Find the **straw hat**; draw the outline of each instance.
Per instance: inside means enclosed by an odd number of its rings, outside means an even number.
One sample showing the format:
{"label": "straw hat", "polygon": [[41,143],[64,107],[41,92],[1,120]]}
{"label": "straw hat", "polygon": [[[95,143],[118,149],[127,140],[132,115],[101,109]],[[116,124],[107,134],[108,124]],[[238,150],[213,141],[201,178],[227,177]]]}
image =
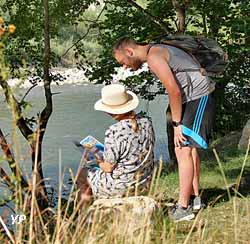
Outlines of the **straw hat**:
{"label": "straw hat", "polygon": [[94,106],[95,110],[103,111],[112,114],[121,114],[126,113],[133,110],[138,106],[139,102],[139,100],[135,93],[126,90],[124,86],[120,84],[112,84],[106,86],[102,88],[101,95],[101,99],[96,102]]}

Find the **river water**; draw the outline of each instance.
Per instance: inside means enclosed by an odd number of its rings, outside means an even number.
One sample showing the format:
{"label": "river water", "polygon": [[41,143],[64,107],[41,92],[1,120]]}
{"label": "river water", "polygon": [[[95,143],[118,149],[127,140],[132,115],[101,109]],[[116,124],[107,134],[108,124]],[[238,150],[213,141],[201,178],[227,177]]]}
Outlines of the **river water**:
{"label": "river water", "polygon": [[[81,156],[80,151],[74,146],[73,141],[76,140],[80,141],[81,139],[90,134],[103,142],[105,130],[114,122],[109,116],[104,113],[94,110],[93,106],[96,100],[100,98],[101,85],[94,85],[87,83],[88,84],[76,85],[68,84],[52,87],[52,92],[57,93],[53,97],[54,106],[52,115],[49,121],[43,144],[43,164],[44,176],[49,179],[52,186],[57,186],[58,182],[59,156],[59,151],[63,171],[65,175],[64,181],[69,178],[69,169],[76,173]],[[156,158],[162,158],[167,161],[168,157],[166,138],[165,112],[167,105],[167,96],[158,96],[153,102],[141,101],[137,111],[146,111],[152,118],[154,127],[156,134],[156,143],[155,152]],[[0,127],[7,136],[8,143],[12,143],[13,149],[20,162],[21,167],[29,178],[31,171],[31,166],[29,148],[17,129],[17,138],[13,139],[13,132],[15,128],[12,122],[10,112],[6,106],[2,92],[0,90]],[[41,111],[44,105],[44,93],[42,87],[35,87],[29,94],[27,98],[33,105],[26,113],[36,116],[37,112]],[[20,97],[24,94],[25,90],[19,90],[18,93]],[[0,164],[9,172],[4,161]]]}

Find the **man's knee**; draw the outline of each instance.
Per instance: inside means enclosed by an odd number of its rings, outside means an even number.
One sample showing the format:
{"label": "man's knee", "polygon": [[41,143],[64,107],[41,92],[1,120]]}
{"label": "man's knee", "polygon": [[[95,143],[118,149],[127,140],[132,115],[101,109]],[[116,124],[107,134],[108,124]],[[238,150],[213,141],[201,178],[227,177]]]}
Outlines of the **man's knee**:
{"label": "man's knee", "polygon": [[187,156],[191,156],[192,154],[192,148],[190,147],[175,147],[175,152],[178,157],[178,155]]}

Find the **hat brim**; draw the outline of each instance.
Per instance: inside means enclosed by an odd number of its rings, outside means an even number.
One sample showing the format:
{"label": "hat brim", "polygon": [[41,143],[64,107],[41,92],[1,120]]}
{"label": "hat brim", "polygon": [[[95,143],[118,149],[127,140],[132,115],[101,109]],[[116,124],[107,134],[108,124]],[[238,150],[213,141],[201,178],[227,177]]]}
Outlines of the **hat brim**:
{"label": "hat brim", "polygon": [[94,108],[95,110],[102,111],[112,114],[121,114],[129,112],[133,110],[138,106],[139,102],[139,100],[136,94],[130,91],[127,91],[127,92],[129,96],[129,101],[126,103],[122,105],[112,106],[107,105],[103,103],[102,104],[102,99],[99,100],[95,103]]}

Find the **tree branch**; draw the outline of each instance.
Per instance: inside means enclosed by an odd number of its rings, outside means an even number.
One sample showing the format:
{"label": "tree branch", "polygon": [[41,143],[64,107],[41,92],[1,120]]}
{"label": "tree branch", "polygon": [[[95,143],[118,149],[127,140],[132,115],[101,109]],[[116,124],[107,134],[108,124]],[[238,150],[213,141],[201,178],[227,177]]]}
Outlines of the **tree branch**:
{"label": "tree branch", "polygon": [[[24,179],[22,174],[15,161],[14,156],[11,151],[9,146],[4,135],[3,134],[1,128],[0,131],[0,145],[4,153],[9,166],[12,172],[13,172],[16,177],[20,178],[22,187],[27,187],[28,185],[27,181]],[[10,182],[10,180],[7,174],[1,168],[1,172],[0,175],[6,178],[5,179],[5,180]]]}
{"label": "tree branch", "polygon": [[177,31],[179,27],[178,26],[178,22],[176,18],[173,19],[173,20],[175,24]]}
{"label": "tree branch", "polygon": [[192,19],[193,19],[191,15],[187,20],[185,25],[185,29],[186,28]]}
{"label": "tree branch", "polygon": [[25,98],[33,88],[37,86],[37,83],[33,85],[28,89],[19,103],[20,105],[24,100]]}
{"label": "tree branch", "polygon": [[206,36],[207,34],[207,25],[206,14],[204,13],[202,14],[203,26],[203,34],[204,32]]}
{"label": "tree branch", "polygon": [[146,15],[157,25],[163,30],[164,30],[166,35],[167,33],[168,35],[169,31],[167,27],[167,24],[158,17],[153,15],[145,9],[143,8],[139,5],[133,0],[127,0],[128,3],[136,8],[142,12]]}
{"label": "tree branch", "polygon": [[87,8],[88,10],[89,4],[84,4],[86,5],[82,5],[79,9],[74,15],[75,16],[79,16],[79,15],[81,12],[86,10]]}
{"label": "tree branch", "polygon": [[31,136],[32,136],[33,132],[29,127],[26,122],[22,114],[22,112],[18,102],[13,94],[13,93],[10,87],[6,81],[0,77],[0,82],[1,86],[3,89],[6,99],[6,100],[9,105],[13,110],[15,117],[15,122],[22,134],[26,139],[28,141],[29,141]]}
{"label": "tree branch", "polygon": [[94,23],[95,25],[98,21],[99,20],[95,21],[97,20],[93,20],[85,18],[81,18],[82,21],[87,22]]}
{"label": "tree branch", "polygon": [[105,4],[97,17],[89,27],[84,35],[69,47],[63,54],[60,58],[62,58],[75,46],[86,37],[89,33],[91,29],[91,28],[95,27],[104,10],[106,6],[106,2]]}
{"label": "tree branch", "polygon": [[11,190],[13,188],[13,184],[11,182],[10,178],[3,168],[1,166],[0,168],[0,174],[1,180],[2,178],[4,182]]}

